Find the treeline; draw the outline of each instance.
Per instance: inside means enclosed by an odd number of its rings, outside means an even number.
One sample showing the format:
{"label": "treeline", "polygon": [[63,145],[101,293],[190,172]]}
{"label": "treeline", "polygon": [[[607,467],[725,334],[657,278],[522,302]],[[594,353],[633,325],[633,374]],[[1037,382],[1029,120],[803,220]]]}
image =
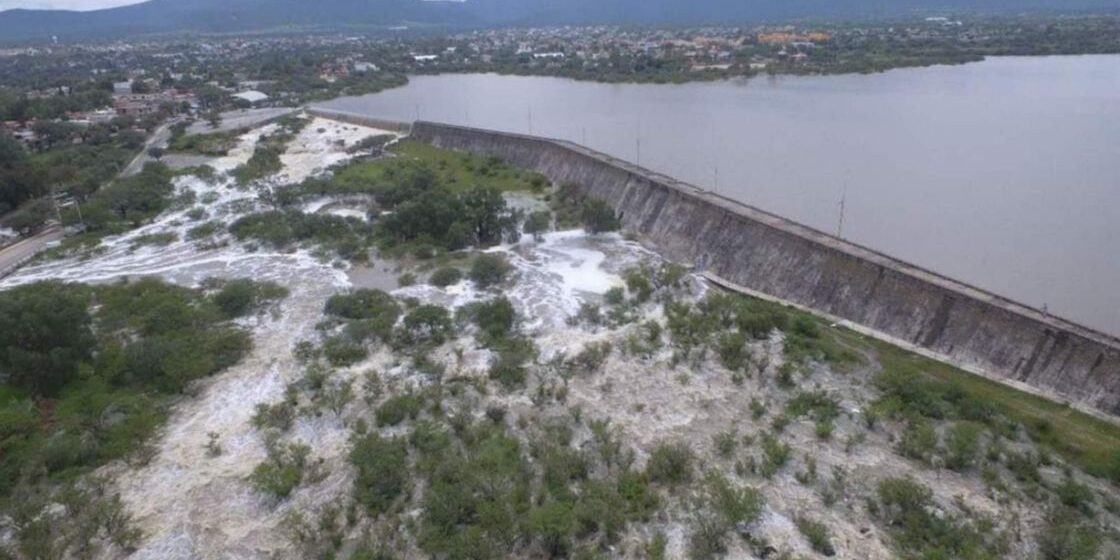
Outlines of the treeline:
{"label": "treeline", "polygon": [[[166,418],[171,401],[191,383],[234,365],[251,349],[250,334],[230,323],[233,318],[251,313],[287,294],[280,286],[243,281],[210,281],[201,289],[182,288],[149,279],[101,286],[54,283],[39,283],[0,292],[0,458],[0,511],[10,521],[16,548],[24,558],[59,557],[91,550],[92,539],[105,538],[127,548],[131,538],[118,502],[98,500],[99,507],[113,508],[109,517],[85,515],[93,495],[80,476],[108,462],[142,454],[144,443]],[[84,494],[82,511],[52,509],[51,503],[79,507],[71,501]]]}
{"label": "treeline", "polygon": [[[53,212],[53,203],[45,197],[52,195],[66,196],[82,203],[90,199],[103,184],[114,179],[144,145],[147,136],[144,131],[132,127],[148,123],[138,123],[129,116],[104,124],[83,126],[62,122],[38,122],[33,129],[39,137],[43,150],[31,154],[9,134],[0,131],[0,212],[4,225],[27,234],[40,227]],[[20,212],[8,214],[18,208]]]}
{"label": "treeline", "polygon": [[111,83],[107,90],[95,83],[81,85],[84,89],[73,90],[69,93],[63,93],[62,89],[57,90],[57,94],[43,97],[30,97],[25,94],[0,91],[0,121],[15,121],[24,122],[35,119],[59,119],[69,112],[78,112],[104,108],[111,104]]}

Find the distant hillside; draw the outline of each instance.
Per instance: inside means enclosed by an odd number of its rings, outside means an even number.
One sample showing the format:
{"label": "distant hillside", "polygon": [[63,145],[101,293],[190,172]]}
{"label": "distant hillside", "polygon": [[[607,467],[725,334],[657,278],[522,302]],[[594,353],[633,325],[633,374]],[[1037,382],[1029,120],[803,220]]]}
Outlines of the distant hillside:
{"label": "distant hillside", "polygon": [[387,25],[407,23],[459,26],[483,26],[516,24],[657,23],[742,23],[809,16],[832,17],[859,17],[970,11],[999,12],[1044,11],[1074,11],[1096,9],[1120,9],[1120,0],[475,0],[455,1],[387,0],[151,0],[142,4],[89,12],[37,10],[11,10],[0,13],[0,42],[45,41],[56,35],[63,41],[123,37],[140,34],[184,31],[221,32],[262,30],[295,26],[326,26]]}

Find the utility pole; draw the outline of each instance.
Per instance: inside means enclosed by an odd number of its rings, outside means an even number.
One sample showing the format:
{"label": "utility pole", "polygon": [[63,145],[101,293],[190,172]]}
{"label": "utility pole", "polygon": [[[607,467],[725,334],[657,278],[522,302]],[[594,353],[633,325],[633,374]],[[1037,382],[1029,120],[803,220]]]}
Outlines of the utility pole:
{"label": "utility pole", "polygon": [[532,108],[531,105],[528,109],[528,130],[530,135],[534,134],[533,133],[533,119]]}
{"label": "utility pole", "polygon": [[847,183],[845,181],[839,205],[839,219],[837,233],[837,238],[843,238],[843,229],[845,216]]}
{"label": "utility pole", "polygon": [[581,136],[582,140],[581,141],[582,145],[586,146],[587,142],[587,131],[585,126],[581,130]]}
{"label": "utility pole", "polygon": [[641,140],[639,136],[636,140],[636,165],[640,167],[641,165]]}
{"label": "utility pole", "polygon": [[713,187],[714,190],[718,195],[719,191],[719,165],[716,165],[716,174],[715,187]]}

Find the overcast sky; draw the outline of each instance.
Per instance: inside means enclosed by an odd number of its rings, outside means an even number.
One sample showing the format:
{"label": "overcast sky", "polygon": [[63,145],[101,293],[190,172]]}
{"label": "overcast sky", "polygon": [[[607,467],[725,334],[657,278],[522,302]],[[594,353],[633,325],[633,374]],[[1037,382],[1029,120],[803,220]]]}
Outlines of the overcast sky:
{"label": "overcast sky", "polygon": [[89,10],[137,3],[143,0],[0,0],[0,11],[15,8],[54,9],[85,10]]}

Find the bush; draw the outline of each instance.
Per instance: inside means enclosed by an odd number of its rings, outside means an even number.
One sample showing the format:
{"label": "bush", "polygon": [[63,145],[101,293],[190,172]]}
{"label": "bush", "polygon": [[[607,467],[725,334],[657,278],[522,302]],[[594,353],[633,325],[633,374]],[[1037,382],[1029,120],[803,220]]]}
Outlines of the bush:
{"label": "bush", "polygon": [[524,232],[533,236],[534,240],[539,241],[543,239],[543,233],[547,232],[551,226],[552,217],[550,212],[546,211],[537,211],[529,214],[524,224]]}
{"label": "bush", "polygon": [[831,534],[827,526],[820,522],[800,515],[796,520],[796,524],[799,530],[806,538],[809,542],[812,549],[822,555],[830,557],[835,555],[835,550],[831,541]]}
{"label": "bush", "polygon": [[937,450],[939,439],[935,428],[930,421],[917,415],[907,423],[898,445],[898,452],[906,457],[930,463]]}
{"label": "bush", "polygon": [[597,234],[618,231],[621,227],[621,223],[613,208],[607,203],[600,199],[589,199],[584,202],[581,214],[581,221],[586,231],[591,234]]}
{"label": "bush", "polygon": [[764,499],[758,490],[751,488],[735,488],[723,475],[709,474],[705,480],[705,486],[706,500],[713,508],[727,528],[731,528],[742,523],[751,523],[759,519],[763,511],[765,503]]}
{"label": "bush", "polygon": [[478,304],[473,308],[474,321],[488,341],[498,341],[507,338],[513,330],[517,317],[515,309],[509,299],[503,296],[486,302]]}
{"label": "bush", "polygon": [[908,477],[904,478],[888,478],[881,481],[878,486],[879,512],[904,556],[934,558],[986,559],[997,558],[1002,545],[1001,535],[993,530],[990,525],[985,525],[979,530],[951,515],[933,512],[932,492],[926,487]]}
{"label": "bush", "polygon": [[446,308],[436,305],[422,305],[413,310],[406,315],[403,322],[403,334],[406,344],[431,344],[437,346],[444,343],[453,330],[453,326],[450,314]]}
{"label": "bush", "polygon": [[308,458],[310,454],[310,447],[302,444],[270,444],[268,451],[268,458],[256,467],[250,477],[250,481],[256,490],[278,499],[285,499],[303,480]]}
{"label": "bush", "polygon": [[246,279],[239,279],[223,282],[219,291],[213,297],[214,302],[223,312],[227,316],[232,318],[246,315],[265,303],[285,298],[289,293],[287,289],[277,284],[270,282],[261,283]]}
{"label": "bush", "polygon": [[346,336],[333,336],[327,338],[324,342],[322,348],[323,357],[333,366],[339,367],[343,367],[355,364],[362,361],[368,357],[368,350],[366,346],[359,342],[357,342]]}
{"label": "bush", "polygon": [[395,426],[401,423],[407,419],[414,419],[419,415],[422,405],[422,401],[420,397],[412,393],[401,394],[388,399],[378,408],[375,415],[378,426]]}
{"label": "bush", "polygon": [[762,446],[764,454],[763,463],[761,467],[761,473],[764,477],[769,478],[775,474],[788,463],[790,457],[791,449],[789,445],[781,443],[774,435],[766,434],[762,439]]}
{"label": "bush", "polygon": [[1046,525],[1038,536],[1038,545],[1041,558],[1045,560],[1092,560],[1097,558],[1101,546],[1102,536],[1099,530],[1087,523],[1078,520],[1067,511],[1056,510],[1051,512],[1048,517]]}
{"label": "bush", "polygon": [[1055,490],[1061,503],[1066,506],[1072,508],[1085,512],[1090,512],[1094,497],[1092,490],[1087,486],[1078,482],[1070,476]]}
{"label": "bush", "polygon": [[652,482],[675,486],[691,482],[693,472],[694,454],[690,448],[684,443],[676,443],[674,444],[663,444],[655,448],[651,453],[646,468],[646,472]]}
{"label": "bush", "polygon": [[398,438],[386,439],[375,433],[371,433],[356,440],[349,456],[349,461],[359,470],[355,482],[355,499],[367,508],[370,513],[376,515],[386,512],[398,497],[407,492],[410,484],[406,443]]}
{"label": "bush", "polygon": [[946,447],[947,455],[946,466],[951,469],[961,471],[969,468],[974,465],[979,451],[980,436],[983,432],[983,426],[973,422],[963,421],[955,423],[948,432],[946,440]]}
{"label": "bush", "polygon": [[361,325],[354,329],[361,334],[353,338],[364,340],[370,335],[376,336],[383,340],[388,340],[401,313],[400,306],[393,297],[384,291],[371,289],[361,289],[348,294],[331,296],[326,303],[325,310],[327,314],[355,321],[360,321]]}
{"label": "bush", "polygon": [[486,253],[478,256],[471,268],[469,276],[478,289],[484,289],[503,283],[512,269],[512,267],[505,258],[499,255]]}
{"label": "bush", "polygon": [[451,267],[444,267],[433,272],[429,280],[430,284],[437,287],[444,288],[459,283],[463,275],[459,269]]}
{"label": "bush", "polygon": [[7,373],[7,382],[37,396],[54,396],[76,375],[79,364],[90,358],[96,344],[91,328],[92,318],[88,310],[89,293],[83,287],[58,283],[40,283],[19,287],[0,293],[0,371]]}

